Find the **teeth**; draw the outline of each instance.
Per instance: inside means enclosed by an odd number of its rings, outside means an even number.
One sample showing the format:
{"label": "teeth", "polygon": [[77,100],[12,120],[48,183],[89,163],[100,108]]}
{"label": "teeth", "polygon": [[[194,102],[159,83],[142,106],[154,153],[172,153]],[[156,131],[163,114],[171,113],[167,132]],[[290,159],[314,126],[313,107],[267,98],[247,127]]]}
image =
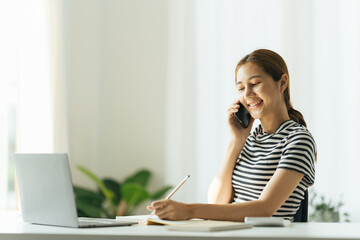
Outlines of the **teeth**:
{"label": "teeth", "polygon": [[258,104],[263,100],[259,100],[259,101],[253,104],[249,104],[250,107],[256,106]]}

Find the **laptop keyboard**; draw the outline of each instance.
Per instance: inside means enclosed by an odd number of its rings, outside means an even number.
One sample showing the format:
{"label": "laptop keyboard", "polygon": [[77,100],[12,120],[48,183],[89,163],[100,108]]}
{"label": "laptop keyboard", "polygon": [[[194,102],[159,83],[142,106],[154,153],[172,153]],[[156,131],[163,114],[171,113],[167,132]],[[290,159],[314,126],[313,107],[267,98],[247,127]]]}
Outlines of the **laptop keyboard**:
{"label": "laptop keyboard", "polygon": [[[89,227],[96,226],[100,226],[121,225],[125,225],[123,221],[119,221],[115,219],[111,219],[95,218],[78,218],[78,222],[80,227],[84,227],[88,226]],[[128,225],[132,224],[128,222],[129,223]]]}

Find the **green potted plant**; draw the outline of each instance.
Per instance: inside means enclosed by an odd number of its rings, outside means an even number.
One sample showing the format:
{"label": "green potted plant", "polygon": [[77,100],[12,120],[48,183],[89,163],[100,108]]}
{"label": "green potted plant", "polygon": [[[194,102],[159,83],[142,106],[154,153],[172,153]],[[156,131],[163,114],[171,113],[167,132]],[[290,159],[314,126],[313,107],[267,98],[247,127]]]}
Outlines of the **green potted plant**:
{"label": "green potted plant", "polygon": [[340,208],[345,205],[343,201],[335,202],[333,203],[331,199],[327,201],[323,195],[320,196],[320,200],[318,200],[318,195],[312,189],[311,193],[311,197],[312,196],[309,203],[313,210],[313,211],[309,216],[309,221],[320,222],[339,222],[341,221],[343,216],[345,222],[350,222],[349,217],[349,213],[345,212],[341,214],[340,212]]}
{"label": "green potted plant", "polygon": [[77,168],[94,182],[97,186],[97,190],[92,190],[74,185],[74,189],[77,211],[79,217],[89,217],[100,218],[104,217],[109,218],[115,218],[116,216],[131,215],[132,211],[141,203],[148,199],[155,200],[163,197],[168,190],[172,188],[171,186],[166,186],[161,188],[153,193],[149,193],[146,188],[152,173],[145,169],[140,170],[124,180],[122,183],[112,178],[107,178],[101,179],[88,169],[82,166],[77,166]]}

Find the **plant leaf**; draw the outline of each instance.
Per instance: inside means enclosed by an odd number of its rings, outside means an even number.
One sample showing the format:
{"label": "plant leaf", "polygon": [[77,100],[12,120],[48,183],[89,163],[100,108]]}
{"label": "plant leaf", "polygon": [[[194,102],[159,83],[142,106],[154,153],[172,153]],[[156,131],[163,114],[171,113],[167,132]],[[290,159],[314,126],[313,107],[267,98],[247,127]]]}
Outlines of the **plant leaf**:
{"label": "plant leaf", "polygon": [[151,176],[151,172],[148,170],[144,169],[137,172],[133,175],[127,178],[124,182],[124,184],[129,183],[134,183],[141,184],[139,185],[146,187],[148,183]]}
{"label": "plant leaf", "polygon": [[78,165],[77,168],[87,176],[93,181],[95,182],[95,183],[100,189],[105,196],[108,201],[112,204],[113,199],[115,196],[115,194],[108,189],[107,188],[104,184],[102,180],[97,177],[93,172],[86,168],[82,166]]}
{"label": "plant leaf", "polygon": [[166,186],[162,188],[151,195],[150,197],[152,200],[156,200],[162,198],[166,192],[168,192],[171,188],[172,190],[172,186]]}
{"label": "plant leaf", "polygon": [[90,217],[99,218],[101,217],[101,211],[102,213],[101,206],[96,206],[90,203],[86,200],[79,198],[77,198],[76,201],[76,205],[77,209],[84,213],[86,217]]}
{"label": "plant leaf", "polygon": [[[107,189],[108,189],[114,193],[114,196],[113,203],[115,206],[119,204],[121,197],[121,184],[116,181],[116,180],[109,178],[105,178],[104,177],[103,182]],[[103,196],[104,196],[101,190],[99,189],[100,194]]]}
{"label": "plant leaf", "polygon": [[146,190],[143,186],[137,183],[124,183],[122,186],[122,195],[124,200],[126,201],[128,208],[132,208],[136,206],[142,202],[150,197],[149,193]]}
{"label": "plant leaf", "polygon": [[83,199],[80,201],[86,201],[90,204],[98,206],[101,206],[103,201],[105,200],[105,197],[101,194],[97,192],[86,189],[81,187],[75,186],[72,188],[74,189],[75,199]]}

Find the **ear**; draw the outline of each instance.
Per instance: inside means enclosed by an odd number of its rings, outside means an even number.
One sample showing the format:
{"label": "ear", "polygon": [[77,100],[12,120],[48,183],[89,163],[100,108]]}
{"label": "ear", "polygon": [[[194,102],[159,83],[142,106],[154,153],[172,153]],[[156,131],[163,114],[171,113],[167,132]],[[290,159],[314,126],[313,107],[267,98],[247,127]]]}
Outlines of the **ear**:
{"label": "ear", "polygon": [[284,93],[285,89],[288,87],[289,79],[287,74],[283,74],[280,80],[279,81],[279,85],[281,93]]}

